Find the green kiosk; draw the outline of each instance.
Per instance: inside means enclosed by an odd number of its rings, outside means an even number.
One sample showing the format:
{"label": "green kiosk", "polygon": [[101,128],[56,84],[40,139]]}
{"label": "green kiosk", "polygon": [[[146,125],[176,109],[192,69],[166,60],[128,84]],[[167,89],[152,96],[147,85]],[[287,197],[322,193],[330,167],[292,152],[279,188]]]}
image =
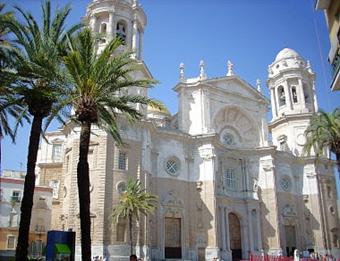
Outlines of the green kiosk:
{"label": "green kiosk", "polygon": [[46,257],[46,261],[74,261],[75,255],[75,232],[69,231],[49,231],[47,236]]}

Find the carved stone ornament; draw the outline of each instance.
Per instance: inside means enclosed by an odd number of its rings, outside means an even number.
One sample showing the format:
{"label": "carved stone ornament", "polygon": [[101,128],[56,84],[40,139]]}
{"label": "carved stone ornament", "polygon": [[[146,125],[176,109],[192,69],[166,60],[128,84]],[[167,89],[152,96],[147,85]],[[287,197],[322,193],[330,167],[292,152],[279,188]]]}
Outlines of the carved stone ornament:
{"label": "carved stone ornament", "polygon": [[183,202],[182,200],[178,198],[177,192],[173,190],[170,190],[163,196],[162,205],[167,206],[172,206],[183,207]]}
{"label": "carved stone ornament", "polygon": [[170,208],[172,207],[166,209],[164,214],[165,214],[166,217],[178,218],[182,218],[182,214],[180,210],[176,208]]}
{"label": "carved stone ornament", "polygon": [[202,159],[205,161],[209,161],[213,159],[214,157],[215,159],[215,155],[211,153],[209,153],[201,155]]}
{"label": "carved stone ornament", "polygon": [[262,167],[264,171],[268,172],[273,170],[274,168],[275,167],[271,164],[263,164]]}
{"label": "carved stone ornament", "polygon": [[285,217],[296,217],[297,214],[296,213],[293,206],[292,206],[288,204],[282,209],[282,216]]}

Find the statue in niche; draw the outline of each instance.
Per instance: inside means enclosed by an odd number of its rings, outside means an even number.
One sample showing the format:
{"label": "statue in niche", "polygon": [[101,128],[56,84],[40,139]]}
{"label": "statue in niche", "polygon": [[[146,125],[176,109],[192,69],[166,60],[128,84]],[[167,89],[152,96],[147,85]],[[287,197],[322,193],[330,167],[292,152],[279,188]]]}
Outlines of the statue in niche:
{"label": "statue in niche", "polygon": [[253,187],[252,185],[253,191],[257,193],[258,191],[258,179],[256,178],[252,178]]}
{"label": "statue in niche", "polygon": [[292,87],[292,92],[293,102],[296,103],[297,103],[297,97],[296,88],[294,87]]}
{"label": "statue in niche", "polygon": [[125,44],[126,36],[126,29],[124,23],[120,22],[118,22],[117,27],[117,31],[116,35],[118,39],[119,38],[122,39],[122,40]]}
{"label": "statue in niche", "polygon": [[197,218],[197,228],[198,230],[202,230],[204,228],[202,216],[203,208],[203,203],[199,201],[197,202],[196,202]]}
{"label": "statue in niche", "polygon": [[282,87],[280,88],[279,89],[279,97],[280,105],[285,105],[286,102],[284,89]]}

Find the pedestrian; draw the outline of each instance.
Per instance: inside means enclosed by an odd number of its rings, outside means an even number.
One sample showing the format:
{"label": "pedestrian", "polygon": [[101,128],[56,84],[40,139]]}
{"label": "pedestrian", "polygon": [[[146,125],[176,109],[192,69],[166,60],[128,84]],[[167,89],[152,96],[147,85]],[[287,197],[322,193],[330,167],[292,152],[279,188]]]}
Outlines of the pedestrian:
{"label": "pedestrian", "polygon": [[135,254],[131,254],[133,255],[130,255],[130,261],[137,261],[137,256]]}

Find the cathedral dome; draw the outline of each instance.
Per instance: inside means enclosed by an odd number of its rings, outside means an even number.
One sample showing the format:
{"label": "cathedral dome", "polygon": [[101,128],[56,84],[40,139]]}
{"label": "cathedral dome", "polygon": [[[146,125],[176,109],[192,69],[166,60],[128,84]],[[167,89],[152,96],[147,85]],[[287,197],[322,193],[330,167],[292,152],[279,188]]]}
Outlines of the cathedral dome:
{"label": "cathedral dome", "polygon": [[280,60],[294,57],[300,57],[300,55],[294,50],[289,48],[285,48],[281,50],[277,55],[275,59],[275,62]]}
{"label": "cathedral dome", "polygon": [[147,106],[147,111],[150,113],[162,114],[164,115],[171,116],[171,114],[165,106],[162,108],[158,108],[154,106],[150,105]]}

